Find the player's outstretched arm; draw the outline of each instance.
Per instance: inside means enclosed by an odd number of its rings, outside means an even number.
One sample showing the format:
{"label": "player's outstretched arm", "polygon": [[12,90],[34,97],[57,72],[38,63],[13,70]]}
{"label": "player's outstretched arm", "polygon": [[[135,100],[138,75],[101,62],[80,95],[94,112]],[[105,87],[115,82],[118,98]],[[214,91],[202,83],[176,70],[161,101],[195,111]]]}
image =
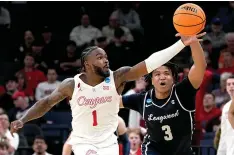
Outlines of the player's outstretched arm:
{"label": "player's outstretched arm", "polygon": [[23,123],[24,124],[27,122],[41,117],[47,112],[55,105],[64,99],[68,97],[72,97],[72,95],[74,88],[74,79],[72,78],[68,78],[70,79],[65,79],[49,96],[42,99],[36,102],[20,119],[15,121],[11,123],[11,132],[17,132],[18,129],[23,127]]}
{"label": "player's outstretched arm", "polygon": [[190,70],[188,74],[188,77],[192,85],[195,89],[199,88],[201,84],[202,83],[206,68],[207,64],[205,58],[204,52],[199,42],[200,41],[197,41],[190,44],[190,45],[192,56],[194,63]]}
{"label": "player's outstretched arm", "polygon": [[154,53],[145,60],[132,67],[123,67],[117,70],[116,70],[114,74],[116,78],[115,79],[117,78],[120,83],[128,81],[132,81],[137,79],[151,72],[162,65],[166,63],[182,50],[184,47],[199,41],[201,40],[197,38],[199,38],[205,35],[205,33],[201,33],[201,34],[194,36],[185,37],[181,36],[181,40],[177,41],[176,43],[169,47],[165,49]]}

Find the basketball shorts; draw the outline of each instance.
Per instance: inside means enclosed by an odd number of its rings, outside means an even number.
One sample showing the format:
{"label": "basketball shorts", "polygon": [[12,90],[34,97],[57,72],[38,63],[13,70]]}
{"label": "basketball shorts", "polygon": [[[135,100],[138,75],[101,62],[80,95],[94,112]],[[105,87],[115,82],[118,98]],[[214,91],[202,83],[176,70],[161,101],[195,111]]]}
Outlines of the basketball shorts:
{"label": "basketball shorts", "polygon": [[72,150],[74,154],[75,155],[119,155],[119,148],[118,144],[115,144],[108,147],[102,148],[98,148],[92,145],[86,144],[76,144],[78,145],[74,145],[72,146]]}

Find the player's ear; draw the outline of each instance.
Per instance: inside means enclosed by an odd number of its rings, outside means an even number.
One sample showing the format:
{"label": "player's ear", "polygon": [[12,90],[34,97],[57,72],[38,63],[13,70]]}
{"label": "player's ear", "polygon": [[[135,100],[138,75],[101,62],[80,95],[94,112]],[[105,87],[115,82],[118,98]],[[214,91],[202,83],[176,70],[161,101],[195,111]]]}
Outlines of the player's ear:
{"label": "player's ear", "polygon": [[89,67],[89,65],[87,61],[85,61],[84,64],[86,67]]}

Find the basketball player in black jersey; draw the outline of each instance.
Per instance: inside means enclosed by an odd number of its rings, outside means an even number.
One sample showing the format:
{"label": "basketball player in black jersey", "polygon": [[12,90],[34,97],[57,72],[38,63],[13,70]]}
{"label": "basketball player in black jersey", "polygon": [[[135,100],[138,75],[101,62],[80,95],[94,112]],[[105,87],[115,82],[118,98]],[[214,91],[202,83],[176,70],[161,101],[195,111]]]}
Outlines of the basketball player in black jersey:
{"label": "basketball player in black jersey", "polygon": [[194,64],[190,70],[188,76],[184,80],[180,82],[176,83],[177,75],[175,65],[171,63],[164,64],[164,65],[154,70],[151,74],[151,78],[152,84],[154,88],[145,93],[131,95],[122,97],[122,102],[119,106],[124,107],[140,112],[146,122],[147,134],[144,139],[142,147],[142,155],[192,155],[191,140],[193,132],[194,125],[193,118],[194,120],[195,102],[195,95],[203,79],[204,74],[206,67],[206,63],[204,53],[201,47],[199,41],[190,45],[192,53]]}

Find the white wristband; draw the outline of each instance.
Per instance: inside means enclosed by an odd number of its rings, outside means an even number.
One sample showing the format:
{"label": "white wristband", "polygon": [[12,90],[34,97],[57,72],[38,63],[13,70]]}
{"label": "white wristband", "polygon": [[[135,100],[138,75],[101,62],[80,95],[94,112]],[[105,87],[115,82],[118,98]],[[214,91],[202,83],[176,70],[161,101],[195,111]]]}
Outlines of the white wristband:
{"label": "white wristband", "polygon": [[148,72],[149,73],[166,63],[170,60],[182,50],[185,46],[181,40],[177,41],[176,43],[169,47],[165,49],[154,53],[149,57],[145,60],[146,67]]}

